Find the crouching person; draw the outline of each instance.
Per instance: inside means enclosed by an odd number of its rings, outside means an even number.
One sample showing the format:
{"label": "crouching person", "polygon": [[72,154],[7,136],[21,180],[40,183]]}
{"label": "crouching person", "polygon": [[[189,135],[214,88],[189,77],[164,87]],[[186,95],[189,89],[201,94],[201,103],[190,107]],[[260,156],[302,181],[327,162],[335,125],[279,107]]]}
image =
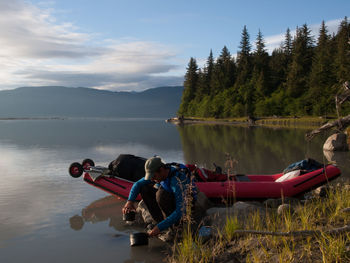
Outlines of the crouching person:
{"label": "crouching person", "polygon": [[[178,224],[183,216],[186,212],[186,207],[189,204],[193,212],[195,204],[197,189],[191,178],[190,174],[185,166],[181,167],[177,167],[170,164],[164,164],[160,157],[152,157],[145,162],[145,177],[134,183],[129,195],[128,201],[127,201],[122,210],[124,214],[135,209],[135,201],[139,193],[140,194],[152,217],[158,224],[148,232],[149,236],[156,236],[163,231],[174,225]],[[154,187],[156,183],[159,187],[158,188]]]}

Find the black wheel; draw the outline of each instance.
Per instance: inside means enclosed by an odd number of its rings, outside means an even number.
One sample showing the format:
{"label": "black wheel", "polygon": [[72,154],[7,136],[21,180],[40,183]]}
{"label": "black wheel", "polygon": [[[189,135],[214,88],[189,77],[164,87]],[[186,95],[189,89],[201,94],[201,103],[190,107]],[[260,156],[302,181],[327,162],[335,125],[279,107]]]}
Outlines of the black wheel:
{"label": "black wheel", "polygon": [[76,178],[80,177],[83,173],[84,171],[83,167],[80,163],[76,162],[75,162],[71,164],[69,168],[69,173],[72,177]]}
{"label": "black wheel", "polygon": [[95,164],[93,160],[89,159],[84,159],[82,163],[83,169],[86,170],[90,167],[95,166]]}

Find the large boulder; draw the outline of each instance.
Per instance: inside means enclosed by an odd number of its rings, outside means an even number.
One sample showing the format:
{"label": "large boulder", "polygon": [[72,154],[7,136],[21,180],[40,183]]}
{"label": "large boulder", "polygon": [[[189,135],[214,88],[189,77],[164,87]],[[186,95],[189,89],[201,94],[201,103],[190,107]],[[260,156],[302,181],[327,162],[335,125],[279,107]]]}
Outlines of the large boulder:
{"label": "large boulder", "polygon": [[323,153],[326,158],[328,162],[335,164],[340,164],[338,165],[345,164],[348,162],[348,156],[346,152],[334,151],[329,151],[323,150]]}
{"label": "large boulder", "polygon": [[349,146],[347,142],[347,135],[344,133],[337,133],[332,135],[328,138],[323,146],[323,150],[328,151],[347,151],[349,150]]}

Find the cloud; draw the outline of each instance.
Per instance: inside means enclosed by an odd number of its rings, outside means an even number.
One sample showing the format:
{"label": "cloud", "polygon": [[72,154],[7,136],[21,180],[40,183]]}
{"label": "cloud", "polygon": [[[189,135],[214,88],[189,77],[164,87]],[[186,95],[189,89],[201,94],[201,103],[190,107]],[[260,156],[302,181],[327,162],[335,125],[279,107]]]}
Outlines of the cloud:
{"label": "cloud", "polygon": [[25,78],[29,79],[35,83],[46,83],[46,85],[59,85],[71,87],[91,87],[92,83],[94,88],[101,89],[105,89],[115,91],[121,90],[126,91],[138,91],[153,87],[179,85],[183,84],[183,76],[153,76],[148,74],[138,73],[133,73],[123,74],[112,72],[95,72],[97,73],[89,72],[65,71],[56,71],[34,70],[25,70],[15,73],[19,76],[25,76]]}
{"label": "cloud", "polygon": [[78,28],[70,23],[57,23],[52,10],[39,8],[31,4],[18,0],[11,1],[0,1],[0,63],[3,67],[0,73],[0,89],[15,88],[19,86],[48,85],[81,86],[117,90],[142,90],[154,87],[148,85],[182,85],[182,78],[177,71],[178,67],[174,61],[177,54],[172,48],[154,42],[131,39],[107,40],[99,41],[99,45],[90,43],[97,43],[93,34],[81,33]]}
{"label": "cloud", "polygon": [[[284,33],[276,35],[269,36],[265,38],[266,46],[267,49],[270,54],[273,50],[280,47],[283,42],[284,42],[285,38],[285,31]],[[336,33],[340,24],[342,20],[343,19],[336,19],[334,20],[326,21],[325,23],[329,34],[331,34]],[[313,24],[312,26],[308,25],[308,26],[311,31],[311,35],[313,35],[315,40],[317,39],[319,32],[319,31],[321,24]],[[292,37],[296,35],[296,30],[291,30],[291,33]]]}
{"label": "cloud", "polygon": [[85,44],[91,37],[87,34],[76,32],[74,26],[68,23],[56,25],[55,20],[49,11],[40,9],[32,5],[16,0],[12,1],[0,1],[0,26],[1,30],[0,39],[0,44],[3,47],[0,51],[0,56],[8,56],[10,55],[18,57],[39,58],[77,58],[98,55],[106,51],[104,48],[91,47]]}

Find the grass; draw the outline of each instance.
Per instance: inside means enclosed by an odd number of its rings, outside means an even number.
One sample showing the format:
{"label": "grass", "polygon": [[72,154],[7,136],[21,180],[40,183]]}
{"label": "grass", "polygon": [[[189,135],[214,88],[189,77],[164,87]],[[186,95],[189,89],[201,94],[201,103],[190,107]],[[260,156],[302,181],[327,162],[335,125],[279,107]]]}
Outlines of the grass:
{"label": "grass", "polygon": [[[331,190],[326,198],[317,197],[303,204],[297,206],[281,215],[277,215],[275,210],[267,211],[266,215],[262,215],[256,212],[247,217],[245,221],[241,222],[235,217],[227,216],[226,223],[221,229],[218,229],[218,235],[208,242],[203,244],[197,237],[186,232],[180,243],[175,243],[174,254],[169,261],[180,262],[227,262],[235,258],[239,262],[350,262],[350,234],[346,232],[334,235],[327,234],[327,231],[336,228],[341,227],[350,223],[350,214],[342,211],[345,208],[350,207],[350,191],[349,187],[339,186]],[[277,236],[242,234],[239,235],[234,232],[238,229],[245,229],[282,232],[308,230],[319,230],[318,234],[307,236]]]}

